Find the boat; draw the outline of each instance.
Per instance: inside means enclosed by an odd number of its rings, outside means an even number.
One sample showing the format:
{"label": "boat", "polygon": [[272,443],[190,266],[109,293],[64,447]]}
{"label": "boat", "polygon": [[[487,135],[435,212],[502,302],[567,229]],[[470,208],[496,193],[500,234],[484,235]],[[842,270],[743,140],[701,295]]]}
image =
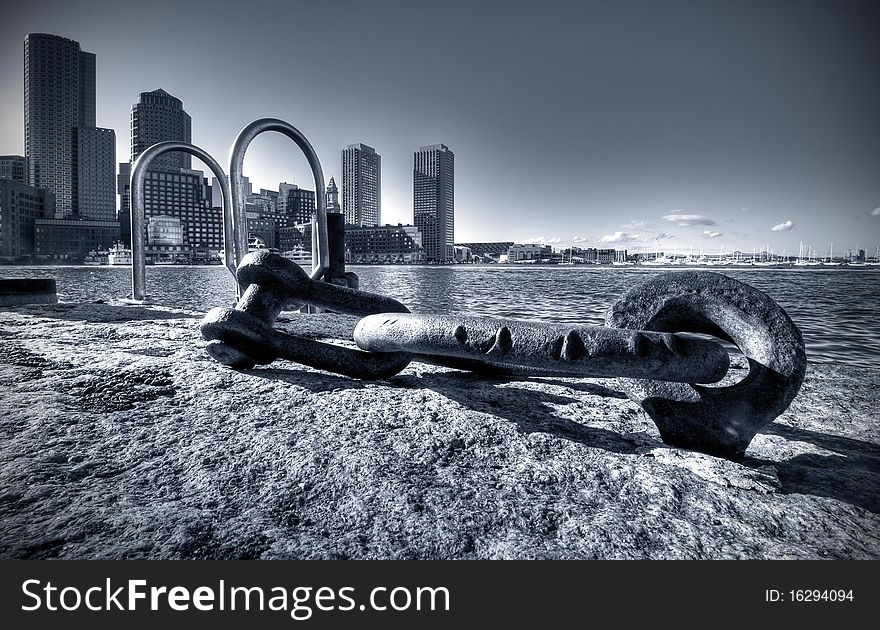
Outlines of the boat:
{"label": "boat", "polygon": [[83,264],[87,266],[95,266],[108,264],[108,252],[92,251],[84,258]]}
{"label": "boat", "polygon": [[572,249],[570,246],[568,255],[568,259],[566,262],[565,252],[563,249],[562,256],[562,261],[558,264],[566,266],[574,266],[575,264],[573,260],[572,253]]}
{"label": "boat", "polygon": [[279,253],[281,256],[296,263],[302,267],[311,269],[312,263],[312,254],[311,250],[304,249],[303,247],[297,247],[292,250]]}
{"label": "boat", "polygon": [[115,265],[132,265],[132,252],[130,248],[126,248],[122,243],[118,243],[108,251],[107,260],[107,264],[112,266]]}

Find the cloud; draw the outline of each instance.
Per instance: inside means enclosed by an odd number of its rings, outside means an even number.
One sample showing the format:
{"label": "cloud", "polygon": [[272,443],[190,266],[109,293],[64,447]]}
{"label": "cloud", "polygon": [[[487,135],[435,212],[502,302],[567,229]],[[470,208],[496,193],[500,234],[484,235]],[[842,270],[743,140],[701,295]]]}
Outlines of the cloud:
{"label": "cloud", "polygon": [[521,243],[531,243],[552,244],[556,244],[561,243],[562,239],[557,237],[553,238],[550,238],[542,236],[538,236],[533,238],[524,239]]}
{"label": "cloud", "polygon": [[673,222],[682,227],[697,226],[709,226],[716,225],[716,222],[703,215],[695,214],[669,214],[663,216],[662,219],[669,222]]}
{"label": "cloud", "polygon": [[705,230],[704,229],[703,234],[706,238],[716,238],[724,235],[722,233],[715,231]]}
{"label": "cloud", "polygon": [[599,242],[606,243],[624,243],[637,241],[639,239],[638,235],[634,235],[621,231],[617,231],[612,234],[602,236]]}
{"label": "cloud", "polygon": [[622,229],[632,229],[636,230],[643,229],[647,226],[646,221],[636,220],[634,221],[630,221],[621,225]]}
{"label": "cloud", "polygon": [[588,242],[591,240],[587,237],[583,236],[575,236],[571,239],[573,243],[579,243]]}
{"label": "cloud", "polygon": [[793,229],[795,225],[791,220],[787,220],[784,222],[779,224],[772,227],[771,231],[777,232],[782,231],[789,231]]}
{"label": "cloud", "polygon": [[749,212],[749,208],[741,208],[741,212]]}
{"label": "cloud", "polygon": [[880,216],[880,207],[876,207],[878,208],[874,208],[870,213],[870,216]]}

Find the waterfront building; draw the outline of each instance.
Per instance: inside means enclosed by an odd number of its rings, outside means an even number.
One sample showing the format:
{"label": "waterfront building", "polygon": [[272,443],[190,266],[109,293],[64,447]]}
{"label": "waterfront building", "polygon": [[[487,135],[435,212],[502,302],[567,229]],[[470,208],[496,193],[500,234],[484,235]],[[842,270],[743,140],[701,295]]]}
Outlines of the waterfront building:
{"label": "waterfront building", "polygon": [[616,250],[612,248],[608,248],[604,249],[595,249],[595,262],[602,264],[610,264],[616,261],[618,255]]}
{"label": "waterfront building", "polygon": [[181,256],[189,259],[190,253],[185,243],[184,226],[179,218],[163,215],[154,215],[147,220],[147,239],[145,251],[147,258],[155,262],[162,262],[173,261]]}
{"label": "waterfront building", "polygon": [[[387,263],[417,263],[424,262],[424,253],[422,247],[422,235],[414,225],[392,225],[388,224],[380,226],[367,226],[345,225],[346,262],[354,264]],[[312,223],[304,223],[279,229],[279,249],[283,252],[300,249],[311,250]]]}
{"label": "waterfront building", "polygon": [[76,262],[82,262],[90,252],[107,251],[120,239],[119,223],[114,221],[68,218],[42,218],[35,220],[33,228],[34,240],[34,255],[37,259]]}
{"label": "waterfront building", "polygon": [[212,207],[208,201],[210,187],[202,171],[178,168],[178,172],[147,170],[144,185],[144,208],[147,221],[152,217],[160,215],[174,217],[180,220],[183,227],[185,243],[191,248],[200,248],[218,252],[223,250],[223,226],[221,209]]}
{"label": "waterfront building", "polygon": [[[314,191],[303,189],[291,184],[282,184],[278,194],[276,218],[279,227],[286,227],[291,225],[310,222],[316,210],[316,199]],[[284,203],[280,202],[284,198]]]}
{"label": "waterfront building", "polygon": [[471,250],[473,256],[486,259],[491,259],[497,262],[501,260],[502,256],[507,258],[509,250],[514,244],[513,242],[475,242],[473,243],[456,243],[455,246],[465,247]]}
{"label": "waterfront building", "polygon": [[291,225],[278,228],[277,232],[278,236],[278,242],[277,246],[281,253],[288,252],[301,249],[311,251],[311,223],[303,223],[305,224]]}
{"label": "waterfront building", "polygon": [[31,255],[34,251],[34,226],[37,219],[53,217],[55,212],[54,197],[53,193],[46,189],[40,189],[9,179],[0,179],[0,257],[16,258]]}
{"label": "waterfront building", "polygon": [[470,248],[465,246],[457,245],[453,245],[454,259],[455,263],[467,263],[472,262],[472,252]]}
{"label": "waterfront building", "polygon": [[352,263],[383,263],[387,262],[408,263],[415,263],[424,262],[423,238],[421,233],[415,226],[398,224],[394,225],[387,224],[380,226],[368,226],[346,225],[345,230],[346,261]]}
{"label": "waterfront building", "polygon": [[149,218],[147,225],[147,231],[148,235],[147,242],[148,246],[182,246],[184,242],[184,227],[179,218],[162,215],[156,215]]}
{"label": "waterfront building", "polygon": [[443,263],[453,259],[454,227],[454,154],[448,147],[442,144],[421,147],[414,153],[413,190],[414,223],[422,235],[425,257],[428,262]]}
{"label": "waterfront building", "polygon": [[252,211],[249,206],[246,213],[246,219],[249,242],[259,247],[276,248],[278,241],[278,230],[277,225],[274,219],[263,216],[262,213]]}
{"label": "waterfront building", "polygon": [[[222,189],[216,177],[211,177],[211,203],[212,207],[222,208]],[[243,177],[243,190],[246,202],[246,203],[250,203],[249,197],[252,193],[252,185],[250,182],[248,177]]]}
{"label": "waterfront building", "polygon": [[117,215],[117,220],[120,224],[121,240],[126,246],[131,247],[131,215],[130,217],[131,203],[130,184],[131,162],[123,162],[118,165],[119,171],[117,177],[117,192],[119,196],[119,203]]}
{"label": "waterfront building", "polygon": [[508,262],[536,261],[549,260],[552,255],[552,248],[550,245],[538,244],[525,244],[513,244],[508,250]]}
{"label": "waterfront building", "polygon": [[25,156],[15,155],[2,155],[0,158],[0,179],[9,179],[22,184],[27,184],[27,162]]}
{"label": "waterfront building", "polygon": [[[24,101],[25,156],[27,160],[27,183],[33,187],[49,189],[55,197],[56,210],[60,215],[87,214],[91,206],[79,207],[80,201],[98,203],[97,216],[105,216],[104,204],[108,189],[106,179],[106,163],[115,161],[115,157],[108,157],[107,130],[96,130],[95,115],[95,55],[81,50],[78,42],[51,34],[28,34],[24,44]],[[85,178],[78,162],[80,155],[85,161]]]}
{"label": "waterfront building", "polygon": [[117,218],[116,199],[116,137],[115,130],[95,127],[78,127],[74,133],[73,151],[77,168],[77,175],[74,179],[74,186],[77,202],[75,206],[77,214],[90,219],[115,222]]}
{"label": "waterfront building", "polygon": [[637,252],[634,256],[634,261],[638,263],[651,262],[666,258],[664,252],[660,251],[661,252]]}
{"label": "waterfront building", "polygon": [[371,147],[361,143],[353,144],[342,150],[342,183],[343,209],[346,224],[362,226],[379,226],[381,215],[381,156]]}
{"label": "waterfront building", "polygon": [[[259,193],[250,193],[245,196],[245,201],[246,207],[250,207],[252,212],[259,212],[261,216],[275,218],[277,211],[277,203],[278,195],[277,191],[273,191],[261,189]],[[220,204],[215,204],[218,208]]]}
{"label": "waterfront building", "polygon": [[[182,223],[185,249],[207,253],[223,251],[223,225],[221,208],[212,204],[213,191],[202,171],[191,169],[191,155],[180,152],[171,152],[157,157],[150,165],[145,177],[144,194],[145,219],[160,216],[174,217]],[[177,141],[191,143],[191,118],[184,109],[182,101],[161,89],[141,93],[138,103],[132,104],[131,127],[132,164],[150,145],[164,141]]]}
{"label": "waterfront building", "polygon": [[275,212],[274,216],[279,219],[287,215],[287,208],[288,192],[293,189],[298,189],[297,185],[284,182],[280,182],[278,190],[273,196],[275,201]]}

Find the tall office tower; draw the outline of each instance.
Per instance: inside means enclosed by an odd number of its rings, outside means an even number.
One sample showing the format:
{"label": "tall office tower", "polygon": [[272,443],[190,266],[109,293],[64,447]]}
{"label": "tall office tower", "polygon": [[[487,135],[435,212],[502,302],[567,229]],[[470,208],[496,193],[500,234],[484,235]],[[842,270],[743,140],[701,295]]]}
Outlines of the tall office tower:
{"label": "tall office tower", "polygon": [[31,186],[48,189],[54,194],[57,212],[67,215],[77,211],[76,189],[77,165],[74,160],[73,144],[76,137],[76,127],[95,127],[95,55],[82,51],[78,42],[51,34],[29,34],[24,43],[24,99],[25,153],[28,163],[28,182]]}
{"label": "tall office tower", "polygon": [[442,262],[454,259],[454,153],[442,144],[421,147],[414,155],[413,186],[414,224],[422,234],[422,243],[427,261]]}
{"label": "tall office tower", "polygon": [[362,226],[379,226],[381,211],[381,158],[372,147],[359,143],[350,145],[342,151],[342,182],[343,208],[346,224]]}
{"label": "tall office tower", "polygon": [[27,162],[24,156],[16,155],[2,155],[0,158],[0,179],[9,179],[23,184],[27,183]]}
{"label": "tall office tower", "polygon": [[[131,112],[131,158],[132,164],[142,152],[154,144],[164,141],[178,141],[191,143],[191,117],[184,111],[182,101],[161,89],[140,93],[139,102],[132,105]],[[152,161],[150,170],[191,168],[191,155],[180,152],[172,152],[161,155]]]}
{"label": "tall office tower", "polygon": [[327,212],[340,213],[342,212],[338,199],[338,189],[332,175],[326,188],[326,205]]}
{"label": "tall office tower", "polygon": [[[196,255],[200,249],[216,253],[223,249],[223,225],[221,212],[212,206],[212,190],[202,171],[191,169],[191,155],[180,152],[171,152],[157,157],[150,164],[145,177],[144,196],[145,224],[150,218],[160,216],[178,219],[183,227],[184,245]],[[184,111],[182,101],[161,89],[141,93],[138,102],[131,107],[131,141],[132,163],[151,145],[164,141],[191,142],[191,117]],[[168,251],[164,243],[150,244],[149,233],[145,228],[144,236],[147,246],[147,255],[161,256]]]}
{"label": "tall office tower", "polygon": [[129,247],[131,246],[131,235],[130,231],[131,221],[130,213],[131,207],[130,182],[131,166],[130,161],[118,164],[117,188],[117,192],[119,196],[119,203],[117,215],[117,220],[120,224],[121,239],[124,244]]}
{"label": "tall office tower", "polygon": [[94,127],[78,127],[74,136],[73,150],[77,167],[77,175],[74,179],[74,189],[76,193],[76,200],[75,208],[78,214],[86,218],[102,221],[116,221],[116,138],[114,130]]}

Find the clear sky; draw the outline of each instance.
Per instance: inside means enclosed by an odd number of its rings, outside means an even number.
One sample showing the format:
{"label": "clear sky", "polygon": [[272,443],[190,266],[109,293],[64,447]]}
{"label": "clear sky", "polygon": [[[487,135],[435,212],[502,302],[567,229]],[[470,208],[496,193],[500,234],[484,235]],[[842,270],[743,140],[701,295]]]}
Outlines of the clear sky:
{"label": "clear sky", "polygon": [[[97,124],[117,130],[118,162],[129,158],[129,112],[139,93],[161,87],[182,100],[193,121],[193,140],[224,164],[237,130],[258,117],[280,117],[302,130],[317,149],[327,179],[334,174],[340,186],[340,149],[363,141],[382,155],[382,222],[412,223],[412,152],[421,145],[446,143],[456,155],[456,240],[604,244],[638,249],[703,247],[706,252],[765,246],[796,252],[801,241],[825,255],[833,240],[835,254],[858,246],[873,252],[880,241],[880,2],[842,0],[577,0],[532,2],[473,0],[168,1],[30,0],[3,8],[0,32],[0,153],[23,153],[23,41],[28,32],[48,32],[72,38],[97,56]],[[253,143],[244,166],[257,187],[276,188],[280,180],[313,188],[310,172],[294,143],[277,134],[264,134]]]}

